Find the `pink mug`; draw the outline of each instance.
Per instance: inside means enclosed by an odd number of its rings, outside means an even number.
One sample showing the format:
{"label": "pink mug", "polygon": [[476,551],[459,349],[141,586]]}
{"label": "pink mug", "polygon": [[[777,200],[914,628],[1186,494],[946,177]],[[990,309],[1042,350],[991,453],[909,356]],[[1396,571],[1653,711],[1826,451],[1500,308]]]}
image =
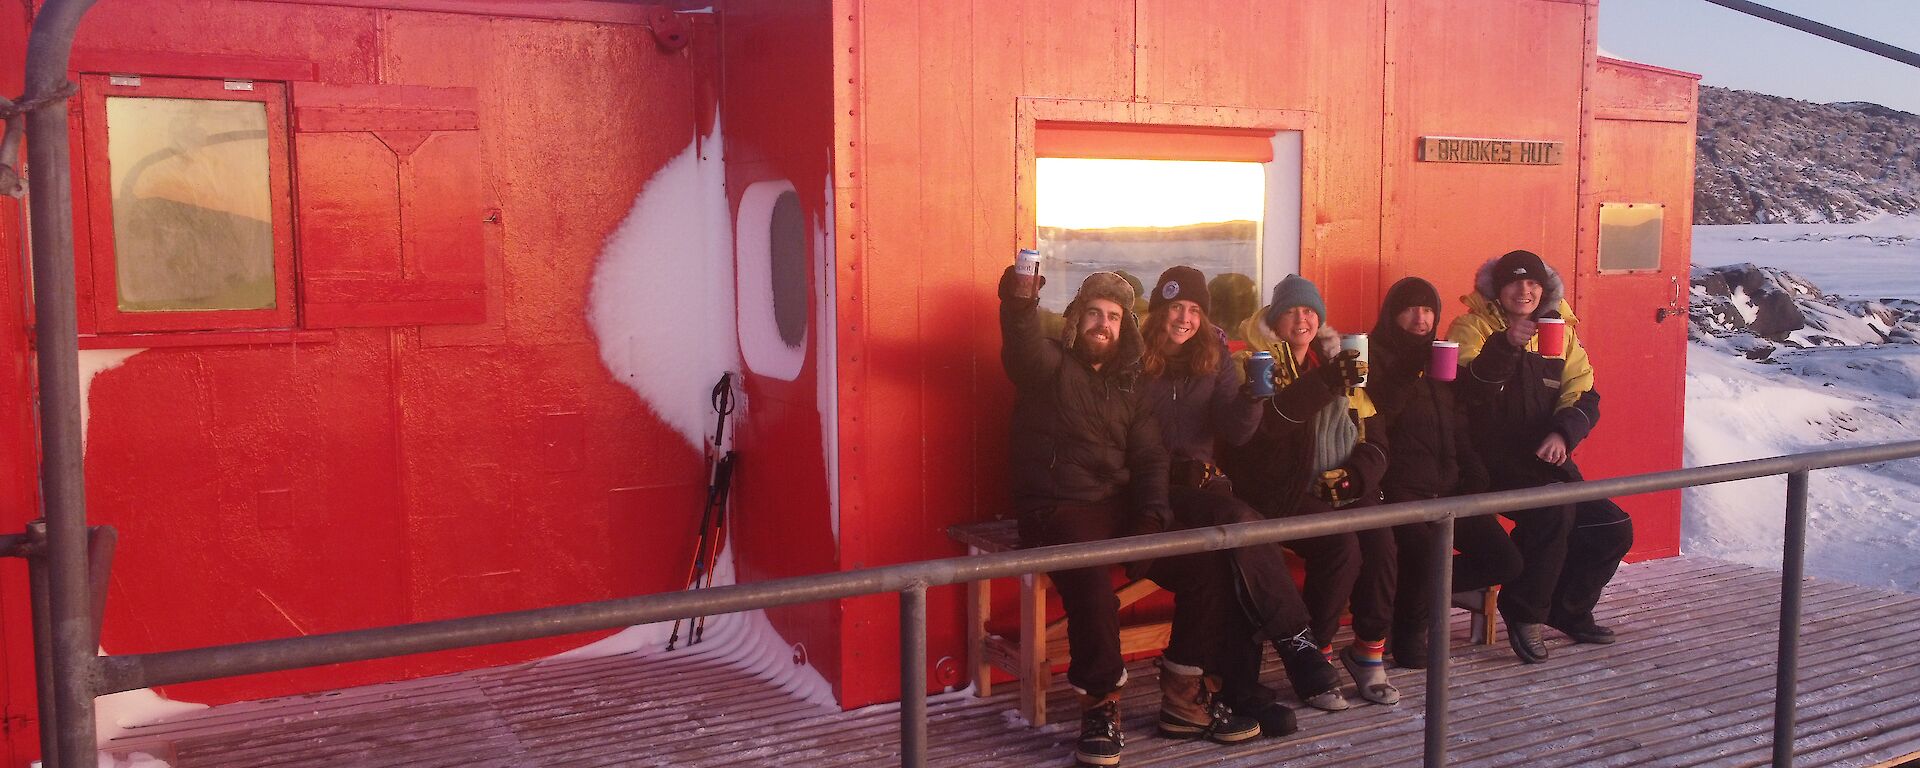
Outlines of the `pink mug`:
{"label": "pink mug", "polygon": [[1453,381],[1456,377],[1459,355],[1459,343],[1437,339],[1432,344],[1432,348],[1428,374],[1429,378],[1439,381]]}
{"label": "pink mug", "polygon": [[1564,319],[1558,318],[1543,318],[1536,321],[1537,346],[1540,354],[1547,357],[1559,357],[1565,353],[1566,327]]}

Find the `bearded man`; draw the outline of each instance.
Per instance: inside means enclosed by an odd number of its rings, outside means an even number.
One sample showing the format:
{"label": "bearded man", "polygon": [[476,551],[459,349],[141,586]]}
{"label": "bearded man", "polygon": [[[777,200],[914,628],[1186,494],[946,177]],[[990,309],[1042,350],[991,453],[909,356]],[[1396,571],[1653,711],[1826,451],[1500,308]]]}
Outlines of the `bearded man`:
{"label": "bearded man", "polygon": [[[1155,412],[1140,383],[1143,342],[1132,312],[1136,292],[1122,276],[1106,271],[1088,276],[1067,309],[1062,339],[1044,338],[1036,299],[1018,296],[1011,268],[1001,280],[1002,363],[1015,388],[1010,450],[1012,494],[1025,546],[1054,545],[1157,532],[1175,527],[1168,503],[1169,461]],[[1082,765],[1117,766],[1124,740],[1120,727],[1119,690],[1127,678],[1119,637],[1118,607],[1108,567],[1091,567],[1049,573],[1068,617],[1069,683],[1081,694],[1082,728],[1073,757]],[[1148,578],[1177,596],[1171,638],[1162,658],[1163,674],[1194,682],[1222,655],[1221,630],[1239,611],[1231,562],[1224,552],[1204,552],[1128,565],[1130,576]],[[1159,733],[1172,738],[1206,738],[1219,743],[1241,742],[1260,735],[1259,722],[1234,713],[1211,696],[1218,689],[1216,679],[1163,691]]]}

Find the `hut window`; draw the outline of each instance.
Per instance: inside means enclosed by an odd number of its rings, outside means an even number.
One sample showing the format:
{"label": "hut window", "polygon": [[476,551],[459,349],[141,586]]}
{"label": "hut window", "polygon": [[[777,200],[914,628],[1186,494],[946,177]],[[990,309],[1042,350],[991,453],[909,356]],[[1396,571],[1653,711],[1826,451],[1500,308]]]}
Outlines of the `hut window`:
{"label": "hut window", "polygon": [[1604,271],[1642,271],[1659,269],[1660,265],[1664,225],[1664,206],[1654,203],[1603,203],[1600,208],[1599,270]]}
{"label": "hut window", "polygon": [[291,226],[285,105],[279,85],[270,83],[115,76],[86,76],[79,119],[84,128],[80,154],[87,194],[80,202],[89,228],[81,240],[91,246],[81,265],[94,322],[101,331],[143,331],[230,328],[284,328],[292,325]]}
{"label": "hut window", "polygon": [[[1214,322],[1228,328],[1236,318],[1220,316],[1222,309],[1256,301],[1260,279],[1262,227],[1267,195],[1267,171],[1261,162],[1040,157],[1036,159],[1036,240],[1048,281],[1042,293],[1042,307],[1062,312],[1081,281],[1093,271],[1115,271],[1132,277],[1149,289],[1166,267],[1183,264],[1202,270],[1216,289]],[[1143,294],[1136,310],[1144,312],[1148,301]]]}
{"label": "hut window", "polygon": [[802,200],[792,184],[784,180],[766,180],[749,185],[742,195],[736,221],[736,250],[738,281],[739,340],[747,368],[759,375],[790,381],[798,376],[805,360],[813,297],[809,257],[810,245],[809,223]]}

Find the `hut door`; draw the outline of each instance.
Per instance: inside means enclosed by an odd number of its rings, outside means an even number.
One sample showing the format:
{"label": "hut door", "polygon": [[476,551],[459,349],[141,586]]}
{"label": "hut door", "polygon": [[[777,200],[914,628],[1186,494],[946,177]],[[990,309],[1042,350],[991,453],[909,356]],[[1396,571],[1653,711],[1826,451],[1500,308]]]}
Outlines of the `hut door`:
{"label": "hut door", "polygon": [[[1582,464],[1591,476],[1607,476],[1675,469],[1681,464],[1686,348],[1691,194],[1690,179],[1670,169],[1692,167],[1692,131],[1686,123],[1596,119],[1593,135],[1594,169],[1582,214],[1586,228],[1579,264],[1579,334],[1594,363],[1603,416]],[[1677,554],[1679,494],[1671,492],[1625,499],[1620,502],[1636,519],[1639,556]]]}

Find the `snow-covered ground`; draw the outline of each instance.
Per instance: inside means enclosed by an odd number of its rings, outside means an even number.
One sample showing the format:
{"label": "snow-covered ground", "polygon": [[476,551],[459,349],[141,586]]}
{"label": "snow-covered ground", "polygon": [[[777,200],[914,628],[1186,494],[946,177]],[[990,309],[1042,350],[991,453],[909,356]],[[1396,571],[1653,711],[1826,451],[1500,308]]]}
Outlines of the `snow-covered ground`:
{"label": "snow-covered ground", "polygon": [[1707,267],[1746,262],[1785,269],[1812,281],[1825,291],[1851,298],[1920,298],[1920,217],[1885,216],[1870,222],[1854,224],[1773,224],[1694,226],[1693,265]]}
{"label": "snow-covered ground", "polygon": [[[1685,449],[1687,465],[1694,466],[1846,445],[1913,439],[1920,431],[1920,344],[1901,343],[1795,349],[1784,346],[1763,360],[1748,359],[1749,340],[1701,336],[1689,347]],[[1747,262],[1785,269],[1813,282],[1821,291],[1855,299],[1920,299],[1920,219],[1889,217],[1865,224],[1696,226],[1693,259],[1696,268]],[[1808,569],[1814,575],[1920,593],[1920,459],[1881,465],[1818,471],[1811,475]],[[1682,550],[1778,568],[1785,480],[1770,478],[1692,489],[1685,493]]]}

